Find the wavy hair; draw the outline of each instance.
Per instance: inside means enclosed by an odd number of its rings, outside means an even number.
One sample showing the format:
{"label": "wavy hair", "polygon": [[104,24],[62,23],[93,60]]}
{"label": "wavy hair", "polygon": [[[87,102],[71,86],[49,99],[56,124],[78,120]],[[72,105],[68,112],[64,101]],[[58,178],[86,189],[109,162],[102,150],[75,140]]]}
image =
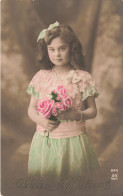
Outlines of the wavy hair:
{"label": "wavy hair", "polygon": [[85,64],[84,57],[82,49],[82,46],[80,42],[70,26],[66,25],[60,25],[56,27],[55,27],[50,30],[47,30],[45,36],[45,38],[38,41],[38,54],[36,60],[37,65],[39,65],[41,69],[49,70],[53,68],[54,66],[54,65],[50,60],[48,54],[47,45],[51,44],[52,40],[55,38],[60,36],[60,37],[63,41],[69,45],[70,51],[70,66],[72,66],[72,69],[80,69],[85,70]]}

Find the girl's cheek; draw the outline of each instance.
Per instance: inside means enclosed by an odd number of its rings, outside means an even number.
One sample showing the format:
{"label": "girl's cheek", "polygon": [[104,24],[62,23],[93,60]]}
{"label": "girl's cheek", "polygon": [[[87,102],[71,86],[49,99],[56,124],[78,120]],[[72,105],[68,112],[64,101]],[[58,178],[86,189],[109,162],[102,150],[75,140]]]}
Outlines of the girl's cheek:
{"label": "girl's cheek", "polygon": [[66,59],[70,59],[70,55],[69,50],[66,54]]}
{"label": "girl's cheek", "polygon": [[48,54],[50,59],[54,58],[53,57],[53,54],[49,52]]}
{"label": "girl's cheek", "polygon": [[70,57],[70,53],[69,49],[68,49],[65,54],[67,58],[68,57],[69,58]]}

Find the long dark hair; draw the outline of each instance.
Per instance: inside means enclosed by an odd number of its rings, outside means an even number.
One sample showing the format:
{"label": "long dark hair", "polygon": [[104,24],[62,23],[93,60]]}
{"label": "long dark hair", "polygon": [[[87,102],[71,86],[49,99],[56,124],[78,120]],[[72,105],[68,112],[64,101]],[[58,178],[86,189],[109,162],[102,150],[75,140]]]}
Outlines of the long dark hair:
{"label": "long dark hair", "polygon": [[70,49],[70,63],[72,67],[72,69],[80,69],[85,70],[85,64],[82,46],[80,42],[70,26],[66,25],[60,25],[56,27],[55,27],[50,30],[47,30],[44,38],[43,39],[39,39],[38,44],[38,53],[36,61],[38,63],[36,64],[40,66],[40,69],[50,70],[51,69],[55,66],[54,65],[50,60],[48,55],[47,46],[48,45],[52,42],[53,39],[60,36],[61,39],[69,45]]}

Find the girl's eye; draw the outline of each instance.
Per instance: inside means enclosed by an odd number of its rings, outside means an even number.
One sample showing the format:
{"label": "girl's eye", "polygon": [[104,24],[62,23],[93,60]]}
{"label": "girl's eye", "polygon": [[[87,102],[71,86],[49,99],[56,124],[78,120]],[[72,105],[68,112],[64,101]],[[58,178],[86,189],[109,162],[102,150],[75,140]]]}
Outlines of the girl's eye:
{"label": "girl's eye", "polygon": [[53,52],[55,50],[51,48],[52,49],[48,49]]}
{"label": "girl's eye", "polygon": [[65,47],[63,47],[62,46],[61,51],[64,51],[65,49]]}

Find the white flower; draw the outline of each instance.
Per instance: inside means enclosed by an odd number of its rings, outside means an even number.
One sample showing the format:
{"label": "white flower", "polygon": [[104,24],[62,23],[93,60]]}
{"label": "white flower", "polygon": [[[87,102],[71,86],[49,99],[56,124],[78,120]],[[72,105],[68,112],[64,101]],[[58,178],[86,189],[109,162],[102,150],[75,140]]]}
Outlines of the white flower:
{"label": "white flower", "polygon": [[80,81],[82,79],[75,73],[73,76],[72,83],[76,83]]}
{"label": "white flower", "polygon": [[70,83],[74,83],[74,84],[80,81],[81,81],[81,77],[78,76],[75,70],[71,70],[67,77],[67,81]]}

